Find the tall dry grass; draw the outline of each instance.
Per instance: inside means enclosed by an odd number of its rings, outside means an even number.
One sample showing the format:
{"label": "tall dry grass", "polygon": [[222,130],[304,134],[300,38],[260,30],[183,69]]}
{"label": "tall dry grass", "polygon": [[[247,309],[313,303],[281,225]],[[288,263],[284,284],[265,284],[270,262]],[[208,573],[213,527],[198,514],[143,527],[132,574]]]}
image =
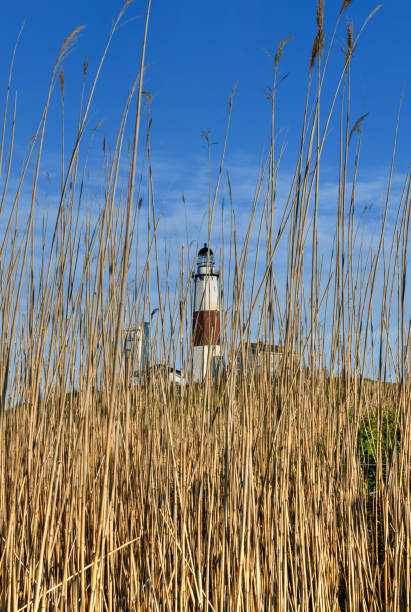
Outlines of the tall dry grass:
{"label": "tall dry grass", "polygon": [[[124,327],[140,324],[158,306],[157,318],[152,317],[151,341],[160,361],[180,360],[188,372],[190,358],[191,286],[192,255],[182,250],[175,288],[162,257],[157,233],[160,222],[151,173],[150,120],[140,155],[137,150],[142,114],[144,63],[149,5],[138,77],[131,89],[113,150],[105,149],[105,195],[93,225],[85,218],[87,165],[80,162],[86,124],[100,70],[119,20],[115,23],[88,96],[84,94],[72,156],[61,160],[62,179],[58,210],[51,240],[35,232],[35,205],[47,115],[55,81],[59,79],[64,113],[64,75],[60,65],[79,31],[75,31],[64,44],[53,71],[46,104],[14,194],[11,189],[15,107],[9,108],[10,75],[4,124],[12,127],[8,146],[3,132],[1,144],[3,233],[1,237],[0,302],[1,340],[0,379],[0,595],[2,610],[271,610],[407,610],[411,607],[410,384],[406,377],[410,335],[406,296],[411,175],[407,174],[400,202],[390,202],[395,145],[377,248],[358,244],[355,202],[363,117],[354,121],[350,114],[350,67],[359,38],[348,24],[344,61],[332,99],[321,100],[338,25],[350,3],[344,0],[329,46],[324,46],[322,1],[318,4],[316,36],[310,61],[300,145],[286,203],[276,200],[281,152],[275,152],[277,70],[287,38],[273,59],[273,87],[267,94],[272,104],[270,151],[257,178],[248,231],[240,241],[234,212],[223,232],[221,263],[223,345],[228,367],[200,385],[171,386],[163,373],[139,385],[131,385],[122,345]],[[320,258],[318,243],[322,151],[332,116],[336,115],[340,128],[340,159],[333,254],[327,262]],[[285,353],[277,375],[248,361],[249,344],[256,336],[268,343],[281,342]],[[147,216],[147,253],[133,280],[128,272],[136,250],[136,229],[144,210]],[[229,128],[214,189],[210,186],[208,236],[212,241]],[[288,248],[285,299],[281,298],[274,263],[280,246]],[[24,236],[18,230],[22,217],[22,190],[30,171],[31,192]],[[124,141],[129,121],[133,121],[131,150],[127,153]],[[256,262],[249,257],[252,232],[258,237]],[[140,164],[147,179],[147,197],[143,209]],[[393,206],[397,211],[389,233],[386,224]],[[124,181],[120,168],[127,159],[130,173]],[[259,255],[265,258],[263,274],[257,263]]]}

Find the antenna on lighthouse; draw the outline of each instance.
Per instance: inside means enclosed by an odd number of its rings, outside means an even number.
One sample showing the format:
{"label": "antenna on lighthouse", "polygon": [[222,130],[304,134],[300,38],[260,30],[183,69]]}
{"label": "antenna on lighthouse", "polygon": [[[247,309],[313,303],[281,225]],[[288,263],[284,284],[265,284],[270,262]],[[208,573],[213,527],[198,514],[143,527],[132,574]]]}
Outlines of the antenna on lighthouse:
{"label": "antenna on lighthouse", "polygon": [[196,272],[192,275],[194,279],[194,308],[192,324],[193,357],[192,362],[192,376],[193,382],[200,382],[204,380],[207,374],[207,368],[215,369],[216,361],[221,360],[220,317],[219,292],[218,288],[219,280],[219,274],[215,269],[215,259],[212,251],[205,242],[203,247],[198,251]]}

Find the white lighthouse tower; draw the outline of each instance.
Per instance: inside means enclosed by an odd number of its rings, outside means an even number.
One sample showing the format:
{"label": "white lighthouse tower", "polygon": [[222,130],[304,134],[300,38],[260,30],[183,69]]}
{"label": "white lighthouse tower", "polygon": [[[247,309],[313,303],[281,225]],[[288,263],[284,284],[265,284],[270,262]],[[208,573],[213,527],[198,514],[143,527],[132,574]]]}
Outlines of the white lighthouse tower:
{"label": "white lighthouse tower", "polygon": [[220,312],[218,282],[219,273],[215,271],[215,263],[213,251],[205,244],[199,251],[197,261],[197,271],[193,273],[194,283],[194,308],[192,326],[193,354],[192,373],[193,382],[200,382],[205,379],[208,367],[211,374],[215,372],[216,364],[221,360],[220,329]]}

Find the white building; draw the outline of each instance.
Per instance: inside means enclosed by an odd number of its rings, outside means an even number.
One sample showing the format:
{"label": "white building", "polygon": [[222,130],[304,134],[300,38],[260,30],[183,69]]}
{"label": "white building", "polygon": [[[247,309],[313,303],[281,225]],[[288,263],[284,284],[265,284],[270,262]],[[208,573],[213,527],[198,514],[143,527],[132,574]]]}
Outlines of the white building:
{"label": "white building", "polygon": [[145,371],[144,376],[148,379],[152,378],[158,380],[162,376],[165,382],[178,385],[184,385],[186,382],[183,373],[178,369],[172,367],[167,364],[157,364],[150,367]]}
{"label": "white building", "polygon": [[124,351],[126,372],[128,377],[137,377],[148,367],[149,361],[149,323],[144,323],[143,325],[125,330],[124,335]]}
{"label": "white building", "polygon": [[[268,374],[272,376],[276,376],[280,375],[283,361],[284,350],[282,345],[267,344],[259,340],[259,341],[245,345],[243,350],[239,346],[238,368],[240,373],[244,372],[248,375],[252,374],[259,375],[264,375]],[[298,357],[294,354],[291,361],[295,364],[298,363]]]}

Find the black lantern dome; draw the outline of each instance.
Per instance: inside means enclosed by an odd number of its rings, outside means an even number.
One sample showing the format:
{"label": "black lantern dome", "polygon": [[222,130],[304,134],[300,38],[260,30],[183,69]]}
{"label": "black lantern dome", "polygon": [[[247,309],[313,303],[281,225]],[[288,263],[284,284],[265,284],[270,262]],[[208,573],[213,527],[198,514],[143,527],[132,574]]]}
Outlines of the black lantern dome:
{"label": "black lantern dome", "polygon": [[207,243],[204,243],[204,246],[199,250],[198,255],[199,256],[205,256],[209,255],[211,256],[213,255],[213,251],[207,246]]}

